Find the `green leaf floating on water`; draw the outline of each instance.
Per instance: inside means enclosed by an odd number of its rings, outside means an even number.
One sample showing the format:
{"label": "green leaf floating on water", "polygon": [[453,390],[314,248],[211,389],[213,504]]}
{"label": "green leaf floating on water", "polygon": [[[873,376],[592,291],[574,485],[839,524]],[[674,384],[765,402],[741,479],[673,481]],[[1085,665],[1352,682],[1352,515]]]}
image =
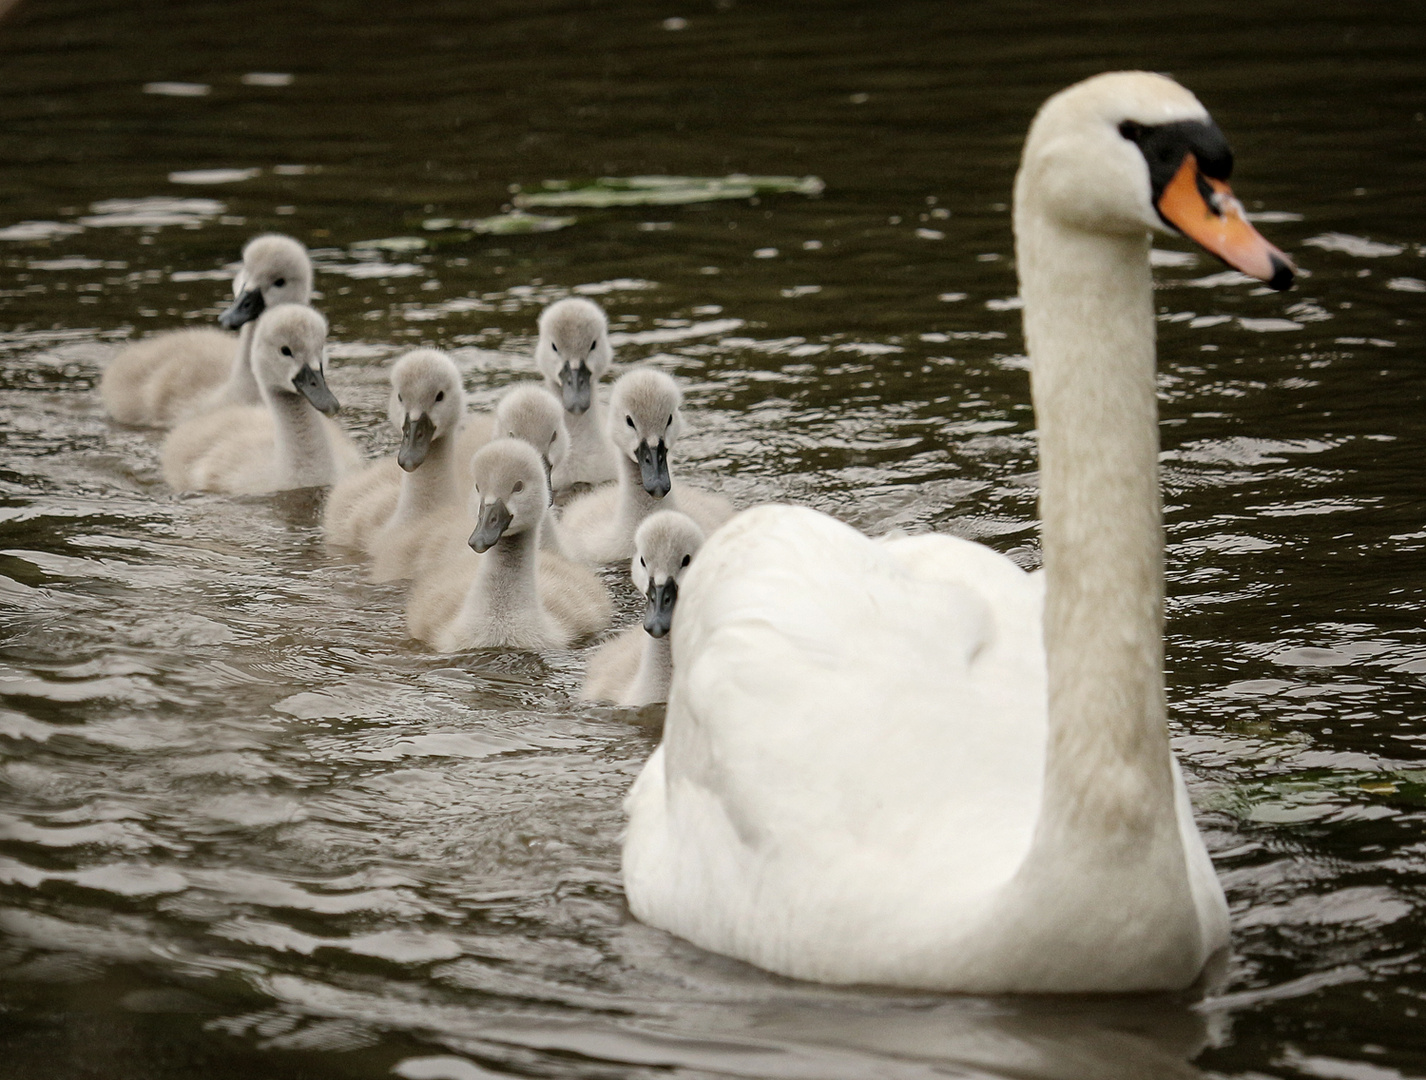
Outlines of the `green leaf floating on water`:
{"label": "green leaf floating on water", "polygon": [[673,205],[746,198],[761,194],[777,194],[788,193],[815,196],[821,194],[826,185],[819,177],[761,176],[735,174],[721,178],[663,176],[605,177],[581,186],[574,186],[568,181],[544,181],[542,190],[518,194],[513,201],[520,207],[578,207],[601,208],[623,206]]}
{"label": "green leaf floating on water", "polygon": [[570,216],[562,217],[531,214],[518,210],[512,212],[479,219],[461,220],[446,218],[433,218],[423,221],[423,228],[429,231],[456,229],[467,230],[478,234],[499,235],[508,235],[549,232],[566,228],[576,223],[577,218]]}

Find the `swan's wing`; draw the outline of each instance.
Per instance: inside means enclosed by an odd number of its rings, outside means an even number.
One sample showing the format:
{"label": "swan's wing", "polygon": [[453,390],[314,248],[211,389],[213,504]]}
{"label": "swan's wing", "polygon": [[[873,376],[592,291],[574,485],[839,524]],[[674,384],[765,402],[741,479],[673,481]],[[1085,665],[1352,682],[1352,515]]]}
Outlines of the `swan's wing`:
{"label": "swan's wing", "polygon": [[1024,859],[1038,811],[1044,749],[1044,664],[1039,635],[1039,585],[989,549],[947,537],[917,537],[878,545],[825,515],[791,507],[764,507],[739,515],[704,546],[685,581],[674,631],[674,676],[662,749],[630,794],[624,881],[636,915],[714,949],[781,970],[837,979],[838,952],[824,943],[851,937],[888,953],[946,919],[948,909],[982,906]]}

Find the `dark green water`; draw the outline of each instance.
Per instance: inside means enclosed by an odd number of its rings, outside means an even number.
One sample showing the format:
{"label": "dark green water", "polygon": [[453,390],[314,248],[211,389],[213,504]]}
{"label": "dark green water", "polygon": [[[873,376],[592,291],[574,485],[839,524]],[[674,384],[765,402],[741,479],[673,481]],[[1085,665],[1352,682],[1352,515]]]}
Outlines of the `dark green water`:
{"label": "dark green water", "polygon": [[[1421,476],[1426,453],[1426,14],[1419,4],[544,3],[22,3],[0,20],[0,1071],[6,1077],[1012,1077],[1299,1076],[1376,1080],[1426,1075],[1426,504]],[[1239,156],[1233,184],[1268,235],[1310,272],[1291,295],[1267,295],[1171,240],[1160,260],[1160,357],[1170,579],[1169,663],[1174,738],[1234,913],[1234,955],[1225,983],[1203,1000],[982,1000],[827,989],[784,981],[706,954],[629,919],[618,881],[620,799],[657,738],[626,715],[575,703],[581,654],[434,656],[404,638],[400,590],[374,587],[322,549],[310,501],[172,497],[157,476],[158,436],[110,426],[92,389],[113,347],[136,334],[215,317],[241,244],[260,230],[288,231],[314,249],[346,423],[384,452],[385,360],[419,343],[452,350],[478,403],[529,374],[535,315],[548,300],[579,290],[608,307],[621,363],[649,360],[682,377],[695,415],[685,469],[740,501],[803,500],[868,528],[947,528],[1034,561],[1035,460],[1006,208],[1020,140],[1038,102],[1080,76],[1130,65],[1173,72],[1212,109]],[[713,203],[587,210],[558,232],[493,237],[429,224],[486,218],[545,181],[648,175],[816,175],[826,190]],[[150,83],[202,84],[199,95],[143,92]],[[242,80],[253,72],[291,74],[285,86]]]}

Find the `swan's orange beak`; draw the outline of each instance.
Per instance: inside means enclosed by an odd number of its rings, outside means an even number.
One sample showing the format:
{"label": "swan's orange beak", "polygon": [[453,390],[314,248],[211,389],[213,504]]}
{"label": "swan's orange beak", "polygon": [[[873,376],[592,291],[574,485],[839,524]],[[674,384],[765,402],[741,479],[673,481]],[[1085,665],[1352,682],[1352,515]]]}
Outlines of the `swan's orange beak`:
{"label": "swan's orange beak", "polygon": [[1165,187],[1157,203],[1161,217],[1236,270],[1267,282],[1272,289],[1285,290],[1293,283],[1295,267],[1283,252],[1265,240],[1245,218],[1242,206],[1227,183],[1201,174],[1194,154],[1188,152],[1175,176]]}

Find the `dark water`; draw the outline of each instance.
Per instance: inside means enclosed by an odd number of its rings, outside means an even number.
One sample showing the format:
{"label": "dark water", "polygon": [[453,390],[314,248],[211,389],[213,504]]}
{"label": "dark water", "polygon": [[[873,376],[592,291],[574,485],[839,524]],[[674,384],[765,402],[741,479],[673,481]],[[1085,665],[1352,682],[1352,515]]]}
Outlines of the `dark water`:
{"label": "dark water", "polygon": [[[1426,1074],[1426,636],[1423,632],[1426,427],[1426,16],[1419,4],[541,3],[23,3],[0,21],[0,1034],[5,1077],[580,1077],[1299,1076],[1373,1080]],[[682,377],[697,421],[684,468],[739,500],[799,499],[876,530],[946,528],[1034,561],[1034,451],[1006,208],[1020,139],[1038,102],[1080,76],[1126,65],[1172,71],[1206,102],[1238,151],[1237,193],[1310,274],[1291,295],[1268,295],[1168,240],[1159,273],[1164,462],[1168,510],[1172,727],[1232,910],[1235,954],[1224,985],[1204,999],[983,1000],[828,989],[784,981],[706,954],[629,919],[618,881],[620,799],[657,737],[638,717],[575,703],[581,654],[434,656],[404,638],[400,590],[373,587],[322,548],[310,499],[174,498],[157,476],[158,437],[107,424],[92,390],[104,361],[123,339],[217,314],[241,243],[263,229],[290,232],[314,249],[346,420],[374,452],[387,450],[384,361],[417,343],[451,349],[479,403],[528,373],[535,315],[547,300],[578,290],[608,306],[621,362],[649,360]],[[436,224],[484,218],[546,181],[648,175],[815,174],[826,191],[687,205],[582,210],[559,232],[498,237]]]}

